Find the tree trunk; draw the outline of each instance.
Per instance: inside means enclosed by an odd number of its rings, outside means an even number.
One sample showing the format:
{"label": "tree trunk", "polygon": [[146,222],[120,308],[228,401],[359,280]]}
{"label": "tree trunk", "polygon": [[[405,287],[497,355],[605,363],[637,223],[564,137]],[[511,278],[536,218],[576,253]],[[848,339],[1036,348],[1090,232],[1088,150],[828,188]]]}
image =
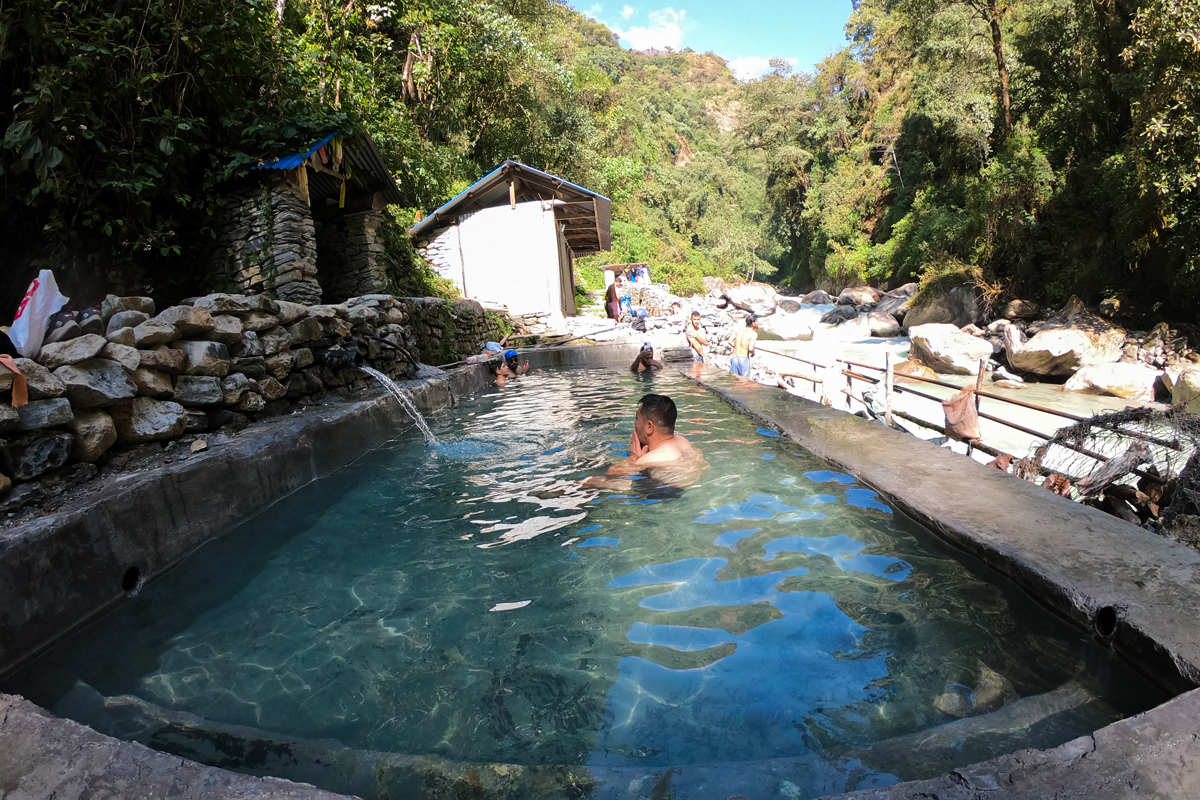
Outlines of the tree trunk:
{"label": "tree trunk", "polygon": [[988,0],[988,21],[991,29],[993,50],[996,58],[999,76],[1001,106],[1003,117],[1003,128],[1004,140],[1012,134],[1012,119],[1009,72],[1004,54],[1000,15],[1003,12],[997,11],[997,0]]}

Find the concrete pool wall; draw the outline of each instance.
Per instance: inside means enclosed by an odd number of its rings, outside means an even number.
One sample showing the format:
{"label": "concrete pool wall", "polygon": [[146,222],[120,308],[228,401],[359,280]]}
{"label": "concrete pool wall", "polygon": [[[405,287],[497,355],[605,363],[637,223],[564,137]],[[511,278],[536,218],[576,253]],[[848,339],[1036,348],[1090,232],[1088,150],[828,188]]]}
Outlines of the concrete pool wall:
{"label": "concrete pool wall", "polygon": [[[1200,690],[1192,690],[1200,681],[1200,554],[902,433],[703,367],[692,376],[743,412],[767,422],[816,455],[844,467],[947,540],[1009,577],[1057,613],[1089,631],[1180,697],[1050,751],[1024,751],[958,770],[944,777],[858,793],[865,797],[1200,797]],[[146,581],[182,561],[192,550],[306,484],[352,461],[395,435],[408,421],[390,397],[318,407],[244,433],[209,455],[112,482],[97,499],[0,534],[0,676],[121,601],[130,566]],[[337,795],[273,778],[254,778],[202,765],[99,734],[71,721],[55,717],[20,698],[0,694],[0,797],[176,796],[333,798]],[[490,380],[485,365],[470,365],[412,387],[421,410],[430,411],[486,388]],[[531,367],[626,366],[638,349],[634,345],[529,350]],[[711,766],[661,771],[667,792],[694,788]],[[461,771],[463,786],[481,797],[507,797],[514,784],[503,781],[487,792],[469,767]]]}

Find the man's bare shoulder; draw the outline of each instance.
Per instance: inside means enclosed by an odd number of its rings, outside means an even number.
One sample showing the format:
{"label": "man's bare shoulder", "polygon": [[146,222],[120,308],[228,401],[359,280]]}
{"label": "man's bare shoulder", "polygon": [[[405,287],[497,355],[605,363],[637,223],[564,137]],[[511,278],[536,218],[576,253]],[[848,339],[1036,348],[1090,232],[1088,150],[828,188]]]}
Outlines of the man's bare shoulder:
{"label": "man's bare shoulder", "polygon": [[638,459],[636,463],[640,465],[663,463],[680,460],[683,456],[683,451],[679,444],[672,440],[664,442],[650,452],[645,454]]}

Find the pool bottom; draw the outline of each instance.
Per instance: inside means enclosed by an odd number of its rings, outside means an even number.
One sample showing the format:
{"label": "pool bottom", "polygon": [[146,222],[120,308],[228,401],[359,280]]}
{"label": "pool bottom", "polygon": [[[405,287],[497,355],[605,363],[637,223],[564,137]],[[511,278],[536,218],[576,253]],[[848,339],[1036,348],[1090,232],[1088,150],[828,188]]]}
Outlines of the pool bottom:
{"label": "pool bottom", "polygon": [[[465,775],[482,770],[521,784],[519,796],[559,796],[564,785],[582,787],[588,784],[597,796],[635,784],[665,780],[676,788],[689,785],[709,796],[718,796],[720,791],[757,795],[768,788],[758,776],[769,773],[777,786],[793,786],[803,796],[861,788],[894,781],[884,758],[888,750],[897,751],[910,768],[913,740],[885,740],[858,752],[843,742],[826,742],[816,730],[811,755],[792,758],[742,760],[735,763],[675,763],[660,760],[645,767],[589,768],[574,766],[463,765],[429,756],[386,755],[337,745],[328,741],[307,743],[187,716],[184,711],[168,711],[120,695],[99,702],[100,709],[109,716],[106,723],[97,715],[95,694],[89,699],[86,687],[81,686],[55,706],[55,710],[104,727],[113,732],[173,752],[223,766],[286,776],[284,768],[261,766],[268,761],[300,761],[296,754],[299,750],[312,754],[312,761],[335,771],[374,775],[374,788],[343,788],[329,774],[315,782],[338,790],[378,796],[395,796],[395,787],[409,784],[417,774],[427,781],[434,772],[442,776]],[[796,517],[786,524],[805,521],[795,508],[768,508],[771,499],[757,500],[751,495],[750,500],[712,507],[694,521],[705,525],[722,524],[712,529],[720,552],[757,547],[763,556],[739,566],[761,564],[775,582],[798,563],[821,564],[832,555],[834,565],[861,575],[856,581],[881,591],[906,575],[905,568],[872,550],[856,555],[862,544],[837,541],[837,536],[770,536],[765,540],[752,538],[755,532],[745,525],[759,525],[762,517]],[[942,750],[950,750],[954,765],[974,758],[958,744],[964,735],[976,738],[1011,737],[993,742],[982,757],[1036,741],[1061,741],[1063,737],[1050,734],[1047,740],[1040,731],[1031,736],[1034,727],[1053,727],[1057,717],[1079,711],[1089,704],[1087,692],[1060,692],[1067,697],[1050,697],[1060,690],[1035,694],[1004,707],[1010,712],[1000,717],[985,716],[920,731],[923,742],[942,727]],[[890,620],[897,612],[841,598],[839,605],[862,625],[884,629],[904,620]],[[580,555],[596,547],[596,557],[611,558],[601,550],[616,537],[593,536],[578,544]],[[833,485],[807,497],[822,510],[843,493],[839,487]],[[703,570],[696,573],[700,586],[730,589],[729,580],[713,583]],[[646,638],[636,622],[629,641],[644,640],[648,645],[661,646],[664,642]],[[838,474],[817,472],[809,480],[838,482]],[[869,510],[873,502],[880,513],[889,513],[886,507],[864,495],[859,499]],[[656,582],[627,577],[625,586],[651,585]],[[867,490],[846,488],[847,503],[851,501]],[[942,756],[930,758],[930,770],[942,771]],[[547,795],[538,787],[547,780],[556,787]],[[1110,710],[1097,717],[1096,726],[1112,719]],[[737,516],[746,514],[757,521],[739,524]],[[797,600],[806,592],[785,592],[790,600]],[[920,774],[910,769],[902,770],[891,768],[912,778]],[[834,549],[822,554],[822,543],[837,545]],[[882,568],[889,564],[901,568],[890,573]],[[1066,728],[1079,730],[1080,719]],[[699,564],[714,562],[710,556],[707,561],[693,557]],[[872,559],[882,559],[878,568],[872,567]],[[675,577],[661,576],[675,580],[688,577],[682,573]],[[686,557],[675,564],[686,568]],[[577,533],[587,533],[589,526],[578,529]],[[298,773],[296,779],[314,780]],[[733,581],[751,581],[750,575]],[[431,773],[431,763],[441,765]],[[671,632],[660,628],[659,636]],[[1020,707],[1024,714],[1012,714]],[[621,547],[630,547],[629,539]]]}

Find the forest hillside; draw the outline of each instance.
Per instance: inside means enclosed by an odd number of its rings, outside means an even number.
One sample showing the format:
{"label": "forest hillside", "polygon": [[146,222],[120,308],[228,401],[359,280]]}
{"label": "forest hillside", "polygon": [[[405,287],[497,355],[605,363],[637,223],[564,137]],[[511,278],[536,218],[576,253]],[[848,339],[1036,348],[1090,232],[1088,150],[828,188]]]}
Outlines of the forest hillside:
{"label": "forest hillside", "polygon": [[0,6],[0,84],[12,99],[0,124],[0,224],[7,246],[0,298],[8,308],[38,267],[51,266],[78,292],[153,291],[168,300],[221,283],[206,267],[221,193],[264,159],[305,145],[331,130],[367,129],[395,174],[404,198],[387,229],[388,259],[398,292],[438,292],[437,281],[414,254],[405,229],[508,157],[561,175],[613,198],[613,252],[580,263],[581,284],[597,289],[599,261],[645,261],[680,294],[702,291],[701,276],[766,278],[800,289],[922,280],[928,289],[969,280],[988,299],[1017,295],[1053,304],[1077,293],[1089,301],[1116,297],[1130,310],[1188,320],[1200,292],[1197,188],[1200,166],[1200,0],[859,0],[847,27],[847,46],[810,73],[793,73],[782,61],[763,79],[739,84],[717,53],[625,51],[612,31],[554,0],[349,0],[149,0],[142,2],[12,0]]}

